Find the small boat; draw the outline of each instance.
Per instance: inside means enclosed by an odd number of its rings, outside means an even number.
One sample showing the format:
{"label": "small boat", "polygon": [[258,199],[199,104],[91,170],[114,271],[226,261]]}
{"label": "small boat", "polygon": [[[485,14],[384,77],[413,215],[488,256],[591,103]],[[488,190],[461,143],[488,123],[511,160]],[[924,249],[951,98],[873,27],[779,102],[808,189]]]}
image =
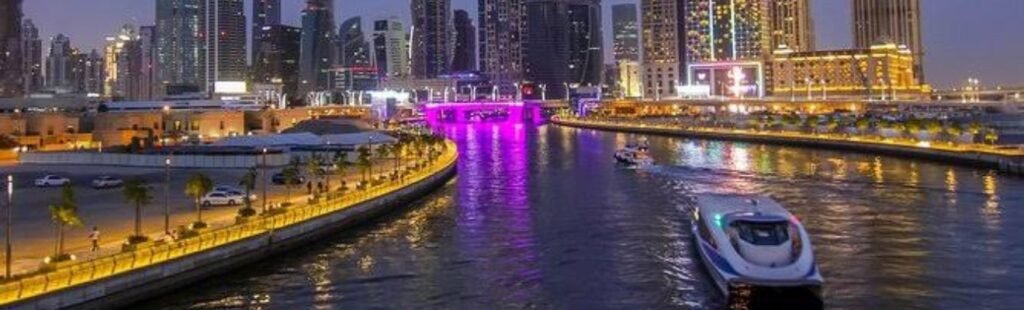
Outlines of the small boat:
{"label": "small boat", "polygon": [[755,196],[706,194],[697,196],[692,229],[699,254],[715,283],[726,297],[729,309],[823,309],[823,301],[821,294],[823,279],[816,265],[809,236],[799,220],[771,198]]}
{"label": "small boat", "polygon": [[626,147],[615,152],[613,156],[619,164],[625,165],[631,167],[641,167],[654,165],[654,160],[649,154],[649,146],[644,142],[639,143],[631,143],[626,145]]}

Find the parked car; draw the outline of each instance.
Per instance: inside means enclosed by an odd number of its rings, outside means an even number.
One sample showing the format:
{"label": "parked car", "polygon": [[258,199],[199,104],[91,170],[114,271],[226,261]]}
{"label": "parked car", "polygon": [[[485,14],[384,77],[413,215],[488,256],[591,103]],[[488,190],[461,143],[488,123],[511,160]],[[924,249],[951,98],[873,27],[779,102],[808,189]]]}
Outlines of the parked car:
{"label": "parked car", "polygon": [[[276,185],[285,185],[285,176],[281,173],[277,173],[272,176],[272,183]],[[298,176],[292,183],[291,185],[300,185],[306,183],[306,178],[303,176]]]}
{"label": "parked car", "polygon": [[237,195],[233,193],[225,192],[210,192],[200,200],[202,206],[208,207],[213,206],[224,206],[222,205],[233,206],[242,203],[244,200],[244,195]]}
{"label": "parked car", "polygon": [[63,186],[71,183],[70,179],[54,175],[47,175],[43,177],[35,180],[35,186],[40,187]]}
{"label": "parked car", "polygon": [[101,189],[114,188],[118,187],[123,186],[124,182],[122,179],[116,178],[109,176],[100,176],[92,181],[92,187],[96,189]]}
{"label": "parked car", "polygon": [[217,185],[219,186],[215,186],[211,192],[226,192],[237,191],[241,191],[241,190],[237,188],[232,186],[222,185]]}
{"label": "parked car", "polygon": [[[230,190],[228,191],[224,191],[228,194],[232,196],[245,197],[245,192],[241,190]],[[254,193],[250,193],[249,197],[250,201],[254,201],[257,200],[258,196]]]}

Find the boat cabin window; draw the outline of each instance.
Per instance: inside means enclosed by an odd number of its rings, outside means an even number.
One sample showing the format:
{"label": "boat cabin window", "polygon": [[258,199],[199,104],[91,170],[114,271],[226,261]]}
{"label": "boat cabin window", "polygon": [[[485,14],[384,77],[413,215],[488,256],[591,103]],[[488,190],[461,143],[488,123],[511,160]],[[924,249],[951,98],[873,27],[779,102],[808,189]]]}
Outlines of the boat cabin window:
{"label": "boat cabin window", "polygon": [[739,238],[753,245],[772,246],[780,245],[789,240],[789,226],[788,222],[763,222],[741,221],[737,221],[730,224],[736,231]]}

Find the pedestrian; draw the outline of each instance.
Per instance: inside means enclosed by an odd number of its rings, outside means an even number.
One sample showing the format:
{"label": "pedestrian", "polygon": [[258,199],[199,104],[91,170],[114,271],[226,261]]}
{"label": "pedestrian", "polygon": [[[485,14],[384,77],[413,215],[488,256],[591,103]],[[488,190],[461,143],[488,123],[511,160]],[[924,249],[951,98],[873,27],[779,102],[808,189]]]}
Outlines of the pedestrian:
{"label": "pedestrian", "polygon": [[310,181],[308,182],[307,183],[307,187],[308,195],[312,195],[313,186],[311,181]]}
{"label": "pedestrian", "polygon": [[99,250],[99,246],[100,232],[98,229],[98,227],[94,226],[89,236],[92,245],[91,252],[95,252]]}
{"label": "pedestrian", "polygon": [[324,186],[323,182],[318,181],[317,186],[318,192],[320,193],[324,193]]}

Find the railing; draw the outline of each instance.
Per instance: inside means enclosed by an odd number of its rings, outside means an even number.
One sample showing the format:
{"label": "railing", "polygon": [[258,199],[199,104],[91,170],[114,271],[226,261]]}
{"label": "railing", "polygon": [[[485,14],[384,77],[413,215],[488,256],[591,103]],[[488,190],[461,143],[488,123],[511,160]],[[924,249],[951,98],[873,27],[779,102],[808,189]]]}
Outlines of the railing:
{"label": "railing", "polygon": [[103,256],[86,261],[75,262],[60,266],[51,271],[0,283],[0,306],[53,292],[73,286],[103,279],[152,266],[242,240],[303,222],[350,208],[397,191],[424,180],[434,175],[453,164],[457,158],[456,146],[449,141],[445,141],[446,148],[434,161],[427,161],[428,165],[398,181],[389,182],[379,186],[346,194],[339,198],[316,203],[289,207],[280,214],[268,216],[257,216],[245,222],[202,232],[197,236],[177,241],[159,244],[144,244],[133,251]]}
{"label": "railing", "polygon": [[857,143],[899,147],[924,150],[932,150],[961,153],[972,153],[1001,156],[1016,157],[1024,157],[1024,149],[1007,149],[981,144],[959,144],[953,145],[942,143],[931,143],[925,144],[913,141],[901,139],[890,139],[870,137],[866,136],[862,137],[854,136],[850,137],[831,134],[812,134],[800,132],[786,131],[773,132],[767,131],[756,131],[741,129],[730,129],[703,127],[684,127],[677,124],[626,122],[599,120],[587,120],[561,117],[558,121],[569,124],[615,126],[645,129],[716,134],[772,138],[791,138],[846,143]]}

